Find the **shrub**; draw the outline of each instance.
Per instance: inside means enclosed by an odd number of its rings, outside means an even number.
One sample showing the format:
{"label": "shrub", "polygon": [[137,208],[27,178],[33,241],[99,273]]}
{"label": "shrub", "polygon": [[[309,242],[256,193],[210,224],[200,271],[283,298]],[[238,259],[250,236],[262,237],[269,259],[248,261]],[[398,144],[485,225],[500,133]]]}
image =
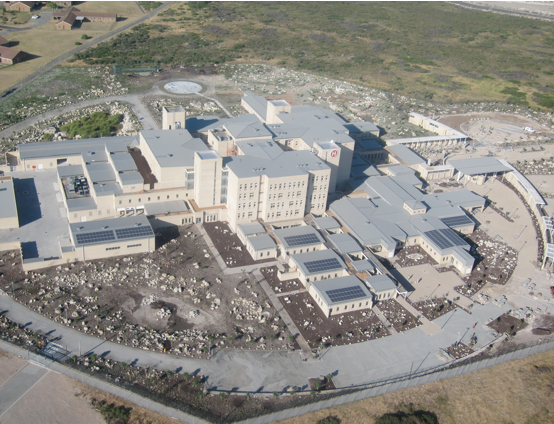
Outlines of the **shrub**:
{"label": "shrub", "polygon": [[336,417],[331,416],[318,420],[316,424],[340,424],[340,420]]}
{"label": "shrub", "polygon": [[84,33],[81,37],[82,40],[88,40],[89,37],[85,34]]}
{"label": "shrub", "polygon": [[47,141],[48,142],[53,140],[53,134],[45,133],[42,138],[43,141]]}

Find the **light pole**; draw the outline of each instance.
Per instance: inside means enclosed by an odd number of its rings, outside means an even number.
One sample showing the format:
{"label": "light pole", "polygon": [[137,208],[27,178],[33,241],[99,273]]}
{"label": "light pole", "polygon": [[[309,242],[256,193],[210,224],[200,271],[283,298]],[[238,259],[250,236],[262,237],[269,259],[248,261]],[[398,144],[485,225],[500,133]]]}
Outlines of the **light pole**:
{"label": "light pole", "polygon": [[458,332],[458,337],[456,343],[456,347],[459,345],[460,341],[460,332]]}
{"label": "light pole", "polygon": [[521,247],[518,251],[518,255],[519,254],[527,242],[528,241],[524,241],[523,245]]}
{"label": "light pole", "polygon": [[439,288],[441,284],[439,283],[438,285],[431,293],[427,298],[426,300],[428,300],[433,293]]}
{"label": "light pole", "polygon": [[527,227],[529,225],[526,225],[522,231],[517,235],[518,236],[514,238],[518,239],[520,237],[523,232]]}

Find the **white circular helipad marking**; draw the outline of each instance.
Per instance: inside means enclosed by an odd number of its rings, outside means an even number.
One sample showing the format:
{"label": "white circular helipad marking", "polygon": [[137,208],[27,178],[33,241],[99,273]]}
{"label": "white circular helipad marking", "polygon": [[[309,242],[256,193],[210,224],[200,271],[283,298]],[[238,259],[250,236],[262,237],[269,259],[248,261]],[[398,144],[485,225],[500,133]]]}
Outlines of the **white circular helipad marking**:
{"label": "white circular helipad marking", "polygon": [[164,85],[164,89],[170,92],[180,94],[190,94],[199,92],[202,90],[202,86],[196,83],[188,81],[174,81]]}

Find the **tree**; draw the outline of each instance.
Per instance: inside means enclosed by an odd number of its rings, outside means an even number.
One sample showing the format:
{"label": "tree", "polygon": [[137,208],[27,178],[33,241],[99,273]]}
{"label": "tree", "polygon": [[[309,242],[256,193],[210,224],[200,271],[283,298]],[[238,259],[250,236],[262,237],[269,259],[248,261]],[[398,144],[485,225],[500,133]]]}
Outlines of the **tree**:
{"label": "tree", "polygon": [[54,2],[47,2],[46,5],[47,8],[54,10],[58,9],[58,5]]}
{"label": "tree", "polygon": [[87,40],[89,37],[85,34],[84,33],[81,37],[82,40]]}

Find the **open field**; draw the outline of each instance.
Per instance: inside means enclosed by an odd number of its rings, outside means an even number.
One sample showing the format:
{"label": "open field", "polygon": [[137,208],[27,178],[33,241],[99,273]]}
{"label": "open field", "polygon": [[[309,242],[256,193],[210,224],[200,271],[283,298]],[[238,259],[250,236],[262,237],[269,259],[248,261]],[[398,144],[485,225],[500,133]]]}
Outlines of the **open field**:
{"label": "open field", "polygon": [[364,424],[371,423],[383,414],[396,412],[401,404],[413,403],[417,409],[435,412],[441,424],[460,423],[512,423],[541,424],[554,422],[554,413],[551,407],[554,394],[554,351],[550,351],[476,372],[414,388],[407,389],[381,396],[316,412],[292,419],[279,421],[280,424],[313,424],[319,419],[329,416],[339,417],[341,423],[356,424]]}
{"label": "open field", "polygon": [[0,69],[0,92],[4,91],[62,54],[76,47],[75,42],[87,43],[80,38],[84,34],[88,35],[91,41],[100,36],[138,18],[143,15],[135,2],[88,2],[79,5],[79,9],[85,11],[114,12],[123,17],[115,23],[91,22],[84,22],[79,28],[75,28],[71,31],[59,31],[55,29],[54,23],[48,23],[40,27],[22,31],[11,32],[4,36],[14,47],[27,53],[29,57],[26,61]]}
{"label": "open field", "polygon": [[[363,83],[414,97],[449,102],[481,101],[486,100],[535,105],[540,104],[543,94],[549,98],[554,80],[552,25],[548,22],[472,10],[441,2],[419,3],[352,3],[320,2],[314,3],[276,2],[271,4],[251,2],[221,3],[213,2],[208,4],[196,3],[189,5],[177,3],[153,19],[139,31],[132,31],[118,37],[119,43],[107,42],[108,49],[100,47],[93,56],[96,62],[159,60],[162,64],[203,65],[210,63],[225,63],[262,62]],[[185,43],[187,49],[176,49]]]}

